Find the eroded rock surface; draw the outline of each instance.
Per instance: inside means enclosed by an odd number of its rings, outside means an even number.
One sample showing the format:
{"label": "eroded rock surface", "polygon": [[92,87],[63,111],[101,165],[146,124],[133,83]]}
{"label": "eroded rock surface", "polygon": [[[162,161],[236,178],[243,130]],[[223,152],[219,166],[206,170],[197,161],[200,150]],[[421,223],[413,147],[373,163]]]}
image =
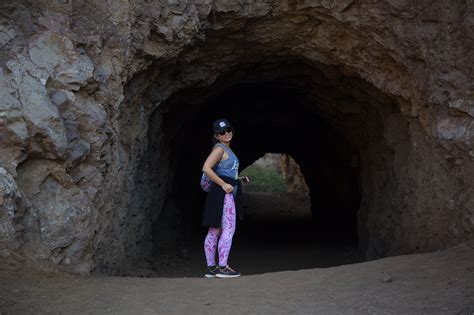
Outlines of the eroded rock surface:
{"label": "eroded rock surface", "polygon": [[348,156],[353,168],[360,171],[361,206],[358,215],[360,238],[369,257],[440,249],[474,238],[474,170],[473,63],[474,6],[468,1],[403,2],[387,0],[374,3],[347,1],[261,1],[239,2],[222,0],[182,1],[114,1],[110,2],[17,0],[0,4],[0,252],[2,260],[12,262],[27,261],[81,273],[96,271],[119,274],[135,260],[151,254],[151,225],[159,220],[167,194],[172,192],[174,168],[179,167],[168,157],[181,149],[174,146],[174,138],[193,116],[192,109],[159,107],[169,98],[194,89],[198,94],[188,97],[188,103],[209,99],[240,82],[257,82],[284,79],[293,87],[305,92],[308,113],[314,111],[354,149]]}

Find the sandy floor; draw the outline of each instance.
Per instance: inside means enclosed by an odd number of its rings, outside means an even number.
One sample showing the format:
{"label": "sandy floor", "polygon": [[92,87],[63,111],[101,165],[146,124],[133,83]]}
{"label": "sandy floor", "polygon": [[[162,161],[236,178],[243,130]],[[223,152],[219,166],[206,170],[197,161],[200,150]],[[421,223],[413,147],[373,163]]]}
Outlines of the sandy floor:
{"label": "sandy floor", "polygon": [[474,243],[468,243],[448,250],[431,253],[393,257],[374,261],[336,267],[270,273],[259,275],[244,276],[234,279],[176,278],[82,277],[67,275],[41,275],[4,273],[0,275],[0,309],[3,314],[71,313],[172,314],[222,313],[231,314],[251,313],[256,314],[290,314],[294,313],[313,314],[343,313],[358,314],[474,314]]}
{"label": "sandy floor", "polygon": [[131,270],[128,277],[115,277],[97,276],[83,277],[64,274],[40,274],[29,271],[17,272],[0,272],[0,314],[72,314],[83,313],[106,314],[185,314],[219,313],[228,314],[434,314],[474,314],[474,241],[443,251],[422,254],[392,257],[363,263],[355,242],[322,242],[314,239],[308,214],[300,197],[255,195],[248,199],[248,218],[239,223],[233,245],[230,260],[232,266],[242,272],[243,276],[236,279],[206,279],[202,277],[205,263],[202,248],[203,235],[197,235],[187,246],[186,256],[163,255],[150,262],[144,262]]}

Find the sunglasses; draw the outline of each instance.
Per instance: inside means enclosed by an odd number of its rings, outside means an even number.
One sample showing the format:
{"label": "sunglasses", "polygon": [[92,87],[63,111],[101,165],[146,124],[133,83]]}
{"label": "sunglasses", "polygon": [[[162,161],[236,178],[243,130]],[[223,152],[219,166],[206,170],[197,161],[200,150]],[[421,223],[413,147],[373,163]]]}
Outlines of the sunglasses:
{"label": "sunglasses", "polygon": [[233,129],[230,127],[226,127],[226,128],[218,133],[221,135],[225,135],[226,132],[229,133],[233,132]]}

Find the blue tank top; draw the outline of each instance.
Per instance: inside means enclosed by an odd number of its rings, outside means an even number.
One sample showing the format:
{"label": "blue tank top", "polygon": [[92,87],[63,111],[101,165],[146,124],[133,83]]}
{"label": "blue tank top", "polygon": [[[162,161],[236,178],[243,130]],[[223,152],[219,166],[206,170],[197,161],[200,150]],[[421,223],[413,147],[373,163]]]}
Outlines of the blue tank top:
{"label": "blue tank top", "polygon": [[218,163],[216,168],[215,171],[218,176],[226,176],[231,178],[238,179],[238,175],[239,161],[236,155],[228,148],[224,145],[220,143],[216,144],[216,146],[218,146],[222,147],[227,154],[228,158],[224,160],[222,160]]}

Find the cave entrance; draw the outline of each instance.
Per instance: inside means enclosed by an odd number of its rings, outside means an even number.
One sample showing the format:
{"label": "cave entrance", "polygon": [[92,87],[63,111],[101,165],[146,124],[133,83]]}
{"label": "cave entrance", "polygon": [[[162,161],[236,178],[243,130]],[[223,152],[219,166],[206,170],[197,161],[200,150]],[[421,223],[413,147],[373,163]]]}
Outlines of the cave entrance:
{"label": "cave entrance", "polygon": [[[350,243],[350,250],[360,248],[365,252],[370,227],[364,214],[359,210],[374,198],[370,190],[362,191],[363,163],[368,166],[365,170],[366,179],[377,180],[386,178],[390,170],[385,170],[383,163],[392,157],[392,152],[384,141],[384,116],[399,115],[393,101],[360,78],[343,75],[336,68],[321,65],[316,68],[294,61],[284,64],[276,63],[272,66],[280,68],[277,76],[264,77],[256,67],[238,68],[239,76],[234,73],[222,75],[211,87],[197,87],[180,89],[159,105],[150,117],[148,133],[148,149],[143,159],[146,169],[140,173],[140,182],[145,184],[149,192],[154,254],[159,255],[176,255],[188,259],[191,254],[190,246],[197,247],[197,271],[200,275],[204,257],[200,245],[204,236],[200,227],[201,211],[205,196],[198,184],[203,163],[211,148],[211,128],[213,120],[226,117],[234,127],[235,131],[232,147],[239,157],[242,170],[267,152],[278,152],[290,155],[298,162],[308,187],[311,206],[311,220],[304,226],[295,226],[294,230],[306,231],[306,239],[326,242],[324,246],[335,250]],[[238,236],[244,230],[237,230],[234,257],[238,254]],[[291,228],[281,227],[281,231],[290,230],[287,234],[281,232],[275,236],[291,236]],[[289,253],[281,252],[281,259],[286,260]],[[251,74],[259,71],[259,79],[252,78]],[[405,127],[402,123],[394,127],[402,129],[401,136]],[[372,163],[377,163],[377,172],[373,172]],[[262,246],[269,243],[261,237]],[[197,241],[194,245],[189,245],[191,241]]]}

